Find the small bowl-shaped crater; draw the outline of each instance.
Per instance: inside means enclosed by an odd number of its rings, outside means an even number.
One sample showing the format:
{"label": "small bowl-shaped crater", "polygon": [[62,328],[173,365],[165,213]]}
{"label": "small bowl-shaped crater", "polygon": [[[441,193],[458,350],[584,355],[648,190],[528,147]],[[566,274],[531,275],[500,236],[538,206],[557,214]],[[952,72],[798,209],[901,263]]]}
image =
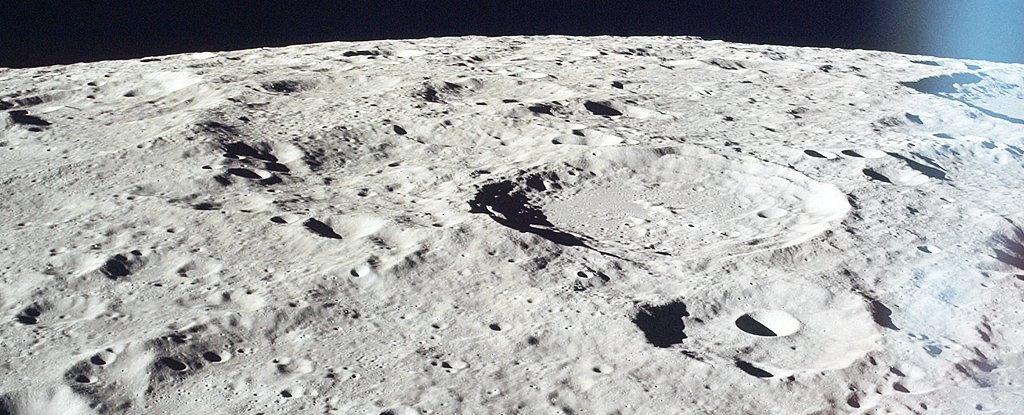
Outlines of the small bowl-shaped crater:
{"label": "small bowl-shaped crater", "polygon": [[758,310],[743,315],[736,319],[735,324],[741,330],[749,334],[765,337],[779,337],[792,335],[799,331],[803,324],[787,312],[780,310]]}

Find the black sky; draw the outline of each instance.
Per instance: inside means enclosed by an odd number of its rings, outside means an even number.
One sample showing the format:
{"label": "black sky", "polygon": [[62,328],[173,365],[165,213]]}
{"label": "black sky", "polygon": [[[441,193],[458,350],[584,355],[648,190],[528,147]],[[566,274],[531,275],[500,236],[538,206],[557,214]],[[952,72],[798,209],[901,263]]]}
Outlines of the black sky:
{"label": "black sky", "polygon": [[920,0],[772,1],[765,0],[673,1],[514,1],[485,0],[465,1],[279,1],[275,2],[235,1],[188,2],[184,1],[10,1],[0,8],[0,66],[21,67],[137,57],[186,52],[226,50],[340,40],[418,38],[434,36],[544,34],[589,35],[692,35],[738,42],[887,50],[908,53],[1024,63],[1024,28],[1024,0]]}

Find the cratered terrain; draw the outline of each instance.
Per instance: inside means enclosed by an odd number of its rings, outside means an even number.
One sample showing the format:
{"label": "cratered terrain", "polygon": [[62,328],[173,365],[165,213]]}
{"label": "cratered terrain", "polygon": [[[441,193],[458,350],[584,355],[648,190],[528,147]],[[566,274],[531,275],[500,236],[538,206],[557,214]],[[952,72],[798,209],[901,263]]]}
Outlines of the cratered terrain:
{"label": "cratered terrain", "polygon": [[680,37],[467,37],[305,45],[0,71],[0,414],[217,414],[354,413],[382,414],[947,413],[1018,413],[1024,409],[1024,66],[864,51],[749,45]]}

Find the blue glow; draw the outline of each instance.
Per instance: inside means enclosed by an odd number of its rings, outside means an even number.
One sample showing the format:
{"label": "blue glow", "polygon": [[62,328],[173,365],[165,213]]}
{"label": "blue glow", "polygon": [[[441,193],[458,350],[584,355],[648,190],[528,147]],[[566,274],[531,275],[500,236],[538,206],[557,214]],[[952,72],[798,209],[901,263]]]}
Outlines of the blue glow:
{"label": "blue glow", "polygon": [[1024,45],[1024,13],[1021,0],[982,0],[960,1],[948,0],[927,2],[929,7],[918,9],[924,19],[923,24],[918,27],[924,32],[917,35],[922,42],[921,49],[937,55],[969,57],[1006,57],[1019,56]]}

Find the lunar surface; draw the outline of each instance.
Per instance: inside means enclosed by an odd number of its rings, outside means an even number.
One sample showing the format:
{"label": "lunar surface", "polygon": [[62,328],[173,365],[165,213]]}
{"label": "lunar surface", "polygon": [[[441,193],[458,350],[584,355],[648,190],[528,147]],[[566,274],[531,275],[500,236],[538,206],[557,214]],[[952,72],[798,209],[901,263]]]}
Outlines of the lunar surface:
{"label": "lunar surface", "polygon": [[1024,65],[910,56],[881,52],[747,45],[678,37],[468,37],[305,45],[0,71],[0,180],[0,414],[644,414],[1021,413],[1024,403]]}

